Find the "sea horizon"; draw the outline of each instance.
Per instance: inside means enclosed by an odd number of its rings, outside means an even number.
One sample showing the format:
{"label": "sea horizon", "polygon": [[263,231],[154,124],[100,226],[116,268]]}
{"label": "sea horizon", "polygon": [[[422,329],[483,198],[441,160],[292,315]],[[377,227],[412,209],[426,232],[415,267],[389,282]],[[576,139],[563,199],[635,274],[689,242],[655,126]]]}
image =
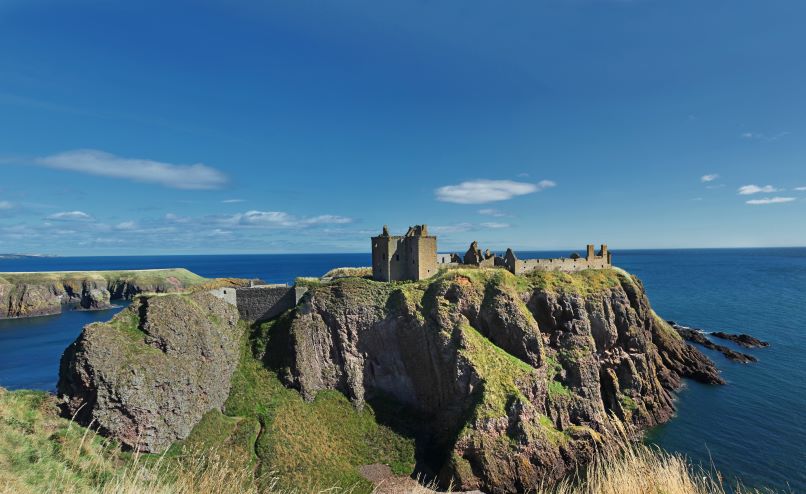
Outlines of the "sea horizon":
{"label": "sea horizon", "polygon": [[[323,251],[319,252],[229,252],[207,253],[169,253],[147,254],[108,254],[86,255],[59,254],[0,253],[0,260],[6,259],[2,256],[13,256],[37,258],[105,258],[128,257],[187,257],[210,256],[236,256],[279,255],[283,256],[298,255],[370,255],[369,251]],[[694,247],[646,247],[614,248],[608,244],[610,252],[622,252],[629,253],[647,251],[687,251],[744,250],[772,250],[805,249],[806,245],[762,246]],[[565,252],[569,254],[573,252],[584,252],[581,248],[531,248],[527,249],[513,249],[514,253],[536,254],[553,254]],[[460,250],[438,249],[438,253],[442,254],[453,253],[460,253]],[[505,252],[508,248],[489,248],[493,253]]]}

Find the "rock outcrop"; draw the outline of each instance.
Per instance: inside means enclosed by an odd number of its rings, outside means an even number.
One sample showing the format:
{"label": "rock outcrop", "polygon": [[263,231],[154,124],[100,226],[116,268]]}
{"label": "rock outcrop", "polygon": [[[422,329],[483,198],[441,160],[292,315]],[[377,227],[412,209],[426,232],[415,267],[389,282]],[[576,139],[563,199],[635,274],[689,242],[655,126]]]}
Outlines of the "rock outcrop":
{"label": "rock outcrop", "polygon": [[[494,493],[522,492],[558,478],[589,461],[599,447],[668,420],[674,412],[674,392],[686,377],[709,383],[722,383],[715,366],[653,312],[639,280],[618,269],[589,270],[573,273],[537,271],[520,277],[501,269],[456,269],[416,283],[382,283],[355,276],[312,285],[297,307],[251,333],[252,358],[311,401],[322,391],[337,390],[349,397],[357,408],[391,402],[402,412],[418,418],[418,472],[460,490]],[[132,447],[155,452],[186,436],[206,411],[223,406],[238,356],[237,311],[225,303],[202,292],[187,296],[143,297],[109,323],[90,325],[63,356],[59,391],[67,413]]]}
{"label": "rock outcrop", "polygon": [[590,458],[598,443],[613,440],[619,435],[611,417],[615,416],[632,435],[669,419],[674,412],[673,393],[685,376],[709,383],[722,383],[713,363],[683,340],[667,323],[655,315],[639,281],[621,271],[609,269],[569,274],[539,272],[520,278],[502,270],[457,270],[428,281],[398,286],[354,279],[313,288],[286,325],[287,335],[274,338],[286,346],[269,351],[288,357],[272,363],[287,382],[310,400],[321,390],[337,389],[349,397],[359,406],[377,396],[391,397],[430,418],[429,450],[443,452],[422,468],[438,475],[442,482],[464,490],[481,489],[487,492],[519,492],[558,478]]}
{"label": "rock outcrop", "polygon": [[62,300],[55,287],[47,285],[11,284],[0,282],[0,319],[12,317],[31,317],[58,314],[62,309]]}
{"label": "rock outcrop", "polygon": [[213,409],[220,409],[229,394],[230,380],[238,361],[241,334],[236,307],[206,293],[197,293],[190,295],[170,295],[138,298],[127,308],[109,322],[89,324],[77,340],[67,349],[62,357],[58,393],[68,416],[74,416],[79,423],[97,428],[103,434],[116,438],[128,447],[146,452],[162,452],[174,441],[185,438],[205,413]]}
{"label": "rock outcrop", "polygon": [[0,273],[0,318],[19,318],[58,314],[66,307],[74,307],[84,310],[97,310],[111,307],[111,300],[129,299],[142,292],[165,293],[180,291],[201,283],[207,280],[183,269],[167,269],[165,270],[78,272],[52,273]]}
{"label": "rock outcrop", "polygon": [[741,363],[748,363],[757,362],[757,358],[751,355],[736,351],[723,345],[716,344],[708,338],[702,330],[682,326],[675,323],[671,326],[685,339],[721,353],[730,360]]}
{"label": "rock outcrop", "polygon": [[744,333],[738,334],[734,334],[719,331],[712,333],[714,337],[730,341],[746,348],[764,348],[769,347],[769,343]]}

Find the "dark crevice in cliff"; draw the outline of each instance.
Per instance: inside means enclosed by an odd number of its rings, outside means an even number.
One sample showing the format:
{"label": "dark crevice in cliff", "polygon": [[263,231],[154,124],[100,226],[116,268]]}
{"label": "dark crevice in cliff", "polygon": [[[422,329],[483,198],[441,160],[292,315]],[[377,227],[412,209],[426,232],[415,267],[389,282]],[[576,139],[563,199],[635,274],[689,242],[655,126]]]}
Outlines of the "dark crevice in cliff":
{"label": "dark crevice in cliff", "polygon": [[138,325],[137,327],[140,331],[145,332],[146,328],[148,313],[148,297],[141,297],[139,300],[139,304],[137,308],[138,320]]}

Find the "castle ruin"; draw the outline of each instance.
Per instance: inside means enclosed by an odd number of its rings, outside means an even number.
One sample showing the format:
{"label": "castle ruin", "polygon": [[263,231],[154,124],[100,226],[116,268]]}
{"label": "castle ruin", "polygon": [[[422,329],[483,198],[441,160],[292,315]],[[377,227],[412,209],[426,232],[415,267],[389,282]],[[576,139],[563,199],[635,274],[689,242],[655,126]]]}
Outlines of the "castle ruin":
{"label": "castle ruin", "polygon": [[589,269],[603,269],[612,267],[612,256],[606,244],[602,244],[597,253],[593,244],[587,245],[585,258],[574,254],[567,258],[551,258],[519,259],[512,249],[508,249],[503,257],[494,254],[488,249],[483,252],[474,240],[463,257],[456,254],[437,254],[437,237],[429,235],[426,225],[417,225],[409,228],[404,236],[391,236],[386,225],[380,235],[372,238],[372,271],[374,280],[385,281],[419,280],[428,278],[436,274],[439,268],[466,266],[503,268],[517,275],[535,271],[553,271],[574,272]]}
{"label": "castle ruin", "polygon": [[419,280],[429,278],[437,273],[437,241],[436,236],[429,236],[426,224],[410,227],[404,236],[390,236],[387,226],[384,226],[381,235],[372,238],[372,267],[373,279],[381,281]]}

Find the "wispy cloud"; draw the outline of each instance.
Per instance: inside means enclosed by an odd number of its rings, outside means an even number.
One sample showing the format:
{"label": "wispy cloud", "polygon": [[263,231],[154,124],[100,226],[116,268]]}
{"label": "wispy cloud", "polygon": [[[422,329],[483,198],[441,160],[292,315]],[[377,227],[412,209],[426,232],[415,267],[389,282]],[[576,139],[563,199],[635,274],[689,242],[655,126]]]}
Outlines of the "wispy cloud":
{"label": "wispy cloud", "polygon": [[509,228],[511,224],[499,222],[482,222],[484,223],[480,223],[480,226],[485,228],[496,229]]}
{"label": "wispy cloud", "polygon": [[770,198],[765,198],[750,200],[746,201],[747,204],[752,205],[763,205],[785,203],[795,201],[796,199],[792,197],[772,197]]}
{"label": "wispy cloud", "polygon": [[148,183],[154,183],[173,188],[184,189],[216,189],[226,184],[228,180],[223,172],[201,163],[186,165],[171,164],[147,159],[123,158],[100,150],[85,149],[60,153],[36,159],[35,164],[49,168],[66,170],[106,177],[126,179]]}
{"label": "wispy cloud", "polygon": [[0,210],[9,210],[13,208],[14,206],[11,202],[7,201],[0,201]]}
{"label": "wispy cloud", "polygon": [[438,234],[443,234],[460,233],[469,231],[474,229],[474,224],[467,222],[463,222],[450,225],[442,225],[430,226],[429,229],[432,232]]}
{"label": "wispy cloud", "polygon": [[444,186],[436,189],[436,198],[440,201],[461,204],[479,204],[506,200],[519,196],[541,191],[556,186],[555,182],[548,180],[544,180],[538,183],[519,182],[508,180],[496,180],[481,179],[472,181],[468,181],[455,185]]}
{"label": "wispy cloud", "polygon": [[90,215],[84,212],[80,211],[66,211],[52,214],[46,217],[46,219],[54,221],[92,221],[94,218]]}
{"label": "wispy cloud", "polygon": [[479,208],[478,213],[482,215],[494,217],[503,217],[508,216],[508,214],[502,211],[496,209],[490,208],[483,208],[485,209],[480,209]]}
{"label": "wispy cloud", "polygon": [[741,195],[750,195],[758,193],[770,193],[775,192],[778,190],[771,185],[762,186],[752,185],[753,184],[743,186],[738,189],[738,193]]}
{"label": "wispy cloud", "polygon": [[343,216],[326,214],[310,217],[298,217],[289,213],[280,211],[265,211],[251,210],[244,213],[238,213],[234,215],[222,217],[212,218],[212,222],[221,224],[260,227],[304,228],[316,225],[341,225],[352,223],[353,219]]}
{"label": "wispy cloud", "polygon": [[720,177],[718,176],[720,175],[713,173],[715,174],[708,174],[704,175],[700,178],[701,182],[705,183],[712,182]]}
{"label": "wispy cloud", "polygon": [[790,134],[791,133],[787,131],[779,132],[780,133],[770,135],[762,133],[752,132],[745,132],[741,134],[741,137],[748,140],[756,140],[766,142],[771,142],[776,141]]}
{"label": "wispy cloud", "polygon": [[262,211],[252,210],[244,213],[235,215],[233,219],[237,220],[236,222],[242,225],[267,225],[290,226],[294,226],[296,223],[288,213],[276,211]]}
{"label": "wispy cloud", "polygon": [[118,223],[115,227],[115,229],[124,231],[133,230],[137,228],[137,223],[133,221],[126,221],[124,222]]}
{"label": "wispy cloud", "polygon": [[221,203],[226,204],[241,203],[246,201],[243,199],[225,199],[227,200],[222,200]]}
{"label": "wispy cloud", "polygon": [[303,218],[302,223],[308,225],[331,224],[347,224],[352,222],[353,220],[347,217],[335,215],[321,215],[313,217],[304,219]]}
{"label": "wispy cloud", "polygon": [[803,187],[797,187],[793,190],[800,191],[806,191],[806,186],[801,186]]}

